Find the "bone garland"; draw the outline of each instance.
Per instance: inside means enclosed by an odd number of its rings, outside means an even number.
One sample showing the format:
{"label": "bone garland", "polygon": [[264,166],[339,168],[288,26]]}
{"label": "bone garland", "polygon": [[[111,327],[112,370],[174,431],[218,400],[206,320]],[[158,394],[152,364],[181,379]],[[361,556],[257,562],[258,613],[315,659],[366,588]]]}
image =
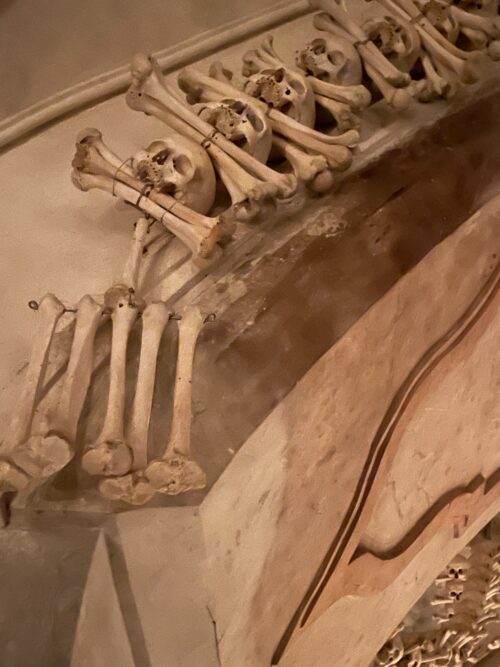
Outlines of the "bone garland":
{"label": "bone garland", "polygon": [[[364,69],[372,81],[382,94],[387,103],[398,110],[402,110],[408,107],[411,101],[411,96],[407,88],[403,88],[400,86],[407,86],[410,81],[410,74],[404,73],[397,69],[400,75],[406,77],[405,79],[392,75],[388,72],[386,67],[377,67],[372,64],[373,58],[363,58]],[[314,25],[320,30],[324,30],[336,35],[344,35],[343,31],[334,23],[331,16],[326,13],[320,13],[314,17]],[[312,82],[313,87],[316,92],[328,95],[328,83],[317,80]],[[364,54],[363,48],[360,44],[359,49],[360,56]],[[395,70],[396,69],[394,65],[387,60]]]}
{"label": "bone garland", "polygon": [[370,41],[366,33],[335,0],[310,0],[311,8],[322,10],[333,19],[328,29],[331,33],[352,41],[356,47],[365,65],[367,64],[377,71],[389,83],[394,86],[399,87],[408,85],[410,81],[409,75],[398,70],[381,52],[374,43]]}
{"label": "bone garland", "polygon": [[118,303],[112,315],[112,343],[110,367],[110,380],[107,410],[102,430],[95,443],[88,448],[82,459],[82,467],[89,473],[95,475],[119,475],[128,472],[132,463],[132,454],[124,436],[124,423],[126,368],[126,354],[129,335],[137,316],[137,308],[124,299]]}
{"label": "bone garland", "polygon": [[474,83],[478,77],[477,70],[473,63],[468,61],[476,60],[477,52],[467,52],[458,48],[444,37],[420,11],[411,0],[378,0],[383,6],[396,15],[413,22],[422,42],[423,47],[433,59],[436,65],[438,61],[458,75],[462,83]]}
{"label": "bone garland", "polygon": [[198,464],[192,457],[190,444],[192,415],[192,384],[193,362],[196,343],[200,331],[203,325],[204,319],[199,309],[194,306],[186,309],[179,323],[179,341],[173,409],[173,415],[169,442],[162,457],[150,463],[145,471],[145,476],[155,490],[168,495],[175,495],[190,490],[201,489],[206,486],[206,478],[205,474]]}
{"label": "bone garland", "polygon": [[190,125],[170,111],[159,101],[132,88],[128,92],[126,98],[127,103],[130,108],[154,116],[163,122],[169,127],[183,133],[204,146],[212,159],[215,167],[230,196],[232,204],[231,210],[236,219],[243,221],[253,220],[259,214],[262,204],[278,195],[278,189],[275,184],[262,181],[248,172],[216,144]]}
{"label": "bone garland", "polygon": [[261,162],[266,163],[270,153],[272,141],[272,131],[265,114],[255,105],[251,105],[247,102],[237,99],[224,99],[219,102],[212,102],[196,105],[197,114],[205,120],[228,139]]}
{"label": "bone garland", "polygon": [[[120,159],[116,157],[113,163],[108,162],[99,151],[99,147],[103,144],[102,139],[98,145],[94,139],[94,130],[80,133],[76,146],[76,152],[73,162],[73,167],[79,171],[91,174],[101,174],[107,176],[132,188],[139,194],[144,191],[145,184],[137,178],[114,168],[114,163]],[[201,230],[207,230],[211,233],[208,238],[218,237],[217,240],[232,233],[234,226],[227,220],[223,220],[222,217],[211,218],[189,208],[166,193],[156,191],[152,189],[148,194],[151,200],[179,219]],[[174,234],[179,235],[172,228],[171,230]]]}
{"label": "bone garland", "polygon": [[[186,208],[185,212],[189,217],[186,221],[191,221],[192,216],[191,211],[201,214],[207,214],[215,201],[216,182],[215,173],[210,159],[205,149],[188,137],[178,133],[172,133],[167,137],[154,141],[132,158],[132,174],[139,177],[143,181],[152,184],[155,191],[170,195]],[[183,207],[177,205],[177,213],[181,218],[186,219],[182,213]]]}
{"label": "bone garland", "polygon": [[295,185],[290,178],[276,172],[260,162],[228,140],[188,107],[178,101],[175,93],[163,79],[158,66],[154,60],[143,55],[138,55],[133,59],[132,68],[132,87],[135,92],[141,95],[146,95],[158,101],[168,111],[176,116],[181,118],[194,129],[219,147],[252,175],[276,186],[279,196],[285,197],[293,194]]}
{"label": "bone garland", "polygon": [[[229,115],[221,125],[219,111],[214,117],[206,119],[228,139],[234,142],[261,162],[266,162],[271,151],[273,133],[265,111],[251,100],[246,98],[240,99],[239,92],[231,83],[233,73],[223,67],[222,63],[216,62],[211,64],[209,73],[211,77],[222,83],[229,84],[237,95],[237,99],[224,99],[212,106],[208,103],[209,107],[217,109],[228,107]],[[199,90],[193,98],[188,97],[188,102],[193,103],[200,97]],[[238,114],[235,123],[231,122],[234,113]],[[252,127],[243,127],[244,122]],[[204,106],[200,104],[198,114]],[[229,127],[225,126],[229,123]]]}
{"label": "bone garland", "polygon": [[[271,121],[273,132],[289,139],[301,147],[326,157],[331,168],[340,170],[345,169],[349,166],[353,157],[347,147],[356,144],[359,139],[359,133],[353,130],[348,131],[341,135],[326,135],[305,126],[275,109],[268,109],[268,116]],[[186,67],[179,75],[179,85],[185,91],[191,92],[196,90],[205,99],[218,99],[234,90],[230,84],[222,82],[204,74],[191,67]]]}
{"label": "bone garland", "polygon": [[171,313],[164,303],[158,302],[147,306],[142,315],[142,333],[140,359],[130,425],[127,434],[127,440],[133,452],[133,470],[137,471],[145,468],[147,464],[147,457],[148,435],[152,404],[158,352],[162,335]]}
{"label": "bone garland", "polygon": [[75,330],[66,374],[59,399],[53,413],[48,415],[43,426],[42,433],[33,435],[13,452],[13,461],[33,478],[43,478],[54,474],[64,467],[73,458],[78,423],[90,382],[92,367],[94,339],[101,316],[103,308],[87,295],[78,302]]}
{"label": "bone garland", "polygon": [[383,18],[367,20],[362,26],[372,41],[378,45],[382,53],[399,69],[406,72],[410,72],[420,56],[421,50],[421,41],[418,33],[411,23],[398,17],[385,15]]}
{"label": "bone garland", "polygon": [[76,169],[72,173],[72,179],[75,186],[84,191],[95,188],[107,192],[113,196],[117,196],[137,207],[164,225],[167,229],[173,233],[191,250],[194,258],[205,258],[212,256],[217,247],[217,243],[222,237],[220,229],[216,227],[210,231],[197,226],[188,224],[178,218],[173,214],[151,200],[148,196],[141,194],[135,189],[104,175],[89,174]]}

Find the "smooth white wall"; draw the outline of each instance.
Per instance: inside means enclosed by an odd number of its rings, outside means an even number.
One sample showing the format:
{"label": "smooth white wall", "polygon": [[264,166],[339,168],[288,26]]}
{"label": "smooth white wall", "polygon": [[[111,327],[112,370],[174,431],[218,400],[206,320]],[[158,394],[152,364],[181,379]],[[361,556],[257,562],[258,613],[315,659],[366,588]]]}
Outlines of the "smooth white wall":
{"label": "smooth white wall", "polygon": [[101,73],[128,63],[132,54],[138,51],[153,52],[168,48],[208,31],[283,4],[274,0],[172,0],[0,0],[0,80],[3,84],[0,99],[0,120],[66,88]]}

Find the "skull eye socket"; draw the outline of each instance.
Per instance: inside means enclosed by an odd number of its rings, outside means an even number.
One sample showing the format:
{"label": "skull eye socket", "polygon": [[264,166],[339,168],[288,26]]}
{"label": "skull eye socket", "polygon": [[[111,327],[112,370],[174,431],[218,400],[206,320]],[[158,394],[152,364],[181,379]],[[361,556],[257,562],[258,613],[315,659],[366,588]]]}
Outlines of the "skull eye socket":
{"label": "skull eye socket", "polygon": [[326,46],[324,42],[323,43],[319,42],[320,43],[313,44],[312,50],[315,55],[324,55],[326,51]]}
{"label": "skull eye socket", "polygon": [[282,69],[278,69],[275,73],[274,77],[276,82],[281,83],[284,79],[284,70]]}
{"label": "skull eye socket", "polygon": [[167,149],[164,150],[159,152],[153,156],[152,161],[161,166],[164,165],[168,158],[169,154],[169,153]]}
{"label": "skull eye socket", "polygon": [[189,160],[186,156],[180,155],[175,157],[173,161],[174,169],[182,175],[187,176],[191,173],[191,164]]}
{"label": "skull eye socket", "polygon": [[345,58],[342,52],[338,51],[333,51],[328,54],[328,59],[332,65],[337,66],[341,66],[344,62]]}

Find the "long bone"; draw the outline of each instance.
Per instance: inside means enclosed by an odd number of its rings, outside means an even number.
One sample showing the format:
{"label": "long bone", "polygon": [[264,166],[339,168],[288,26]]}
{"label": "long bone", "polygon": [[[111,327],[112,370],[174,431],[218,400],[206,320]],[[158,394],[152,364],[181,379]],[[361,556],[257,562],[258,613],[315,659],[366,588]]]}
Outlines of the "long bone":
{"label": "long bone", "polygon": [[130,423],[127,433],[127,441],[133,452],[133,464],[132,469],[136,471],[144,469],[147,465],[147,452],[148,436],[156,372],[158,352],[163,333],[171,313],[165,304],[160,301],[147,306],[142,315],[142,333],[140,359]]}
{"label": "long bone", "polygon": [[[76,151],[72,166],[83,172],[105,175],[117,180],[134,189],[139,193],[144,189],[144,183],[134,175],[121,171],[122,161],[107,148],[102,140],[102,134],[97,130],[92,128],[81,133],[77,136]],[[201,214],[186,206],[168,194],[151,189],[148,195],[150,199],[183,221],[199,228],[212,231],[217,230],[216,234],[227,236],[233,232],[233,226],[221,217],[211,217]],[[113,156],[111,161],[105,156]],[[102,151],[103,146],[106,150]]]}
{"label": "long bone", "polygon": [[155,492],[142,473],[148,462],[148,437],[159,347],[164,330],[170,316],[170,311],[164,303],[158,302],[148,305],[142,314],[142,333],[140,359],[130,423],[127,429],[127,443],[132,450],[133,455],[132,472],[123,476],[111,479],[102,480],[99,485],[99,491],[105,497],[112,500],[120,500],[133,505],[142,505],[148,502],[153,496]]}
{"label": "long bone", "polygon": [[0,468],[0,486],[17,489],[23,488],[28,484],[29,478],[12,461],[16,448],[22,445],[30,436],[40,384],[46,367],[50,347],[57,322],[65,310],[64,306],[53,294],[47,294],[41,299],[38,309],[38,326],[25,377],[24,384],[17,411],[12,420],[8,434],[0,452],[1,463]]}
{"label": "long bone", "polygon": [[[305,126],[275,109],[269,109],[268,114],[273,131],[291,140],[303,148],[326,156],[330,166],[334,169],[341,169],[348,168],[353,157],[346,146],[355,144],[359,139],[359,133],[354,130],[350,130],[342,135],[334,136],[327,135]],[[179,75],[179,84],[183,90],[192,94],[196,91],[206,99],[219,99],[234,90],[230,84],[222,82],[204,74],[191,67],[185,67]]]}
{"label": "long bone", "polygon": [[190,442],[191,438],[192,406],[192,380],[194,355],[197,339],[203,325],[204,319],[199,309],[195,306],[185,309],[179,324],[179,337],[172,423],[169,441],[162,457],[150,463],[145,471],[145,475],[153,488],[158,491],[169,495],[175,495],[190,490],[201,489],[206,486],[206,475],[198,464],[192,457]]}
{"label": "long bone", "polygon": [[468,38],[473,47],[478,50],[483,50],[487,49],[490,40],[487,34],[480,30],[471,28],[464,26],[460,27],[461,32],[464,36]]}
{"label": "long bone", "polygon": [[311,76],[309,79],[315,93],[347,104],[356,110],[364,109],[370,105],[372,100],[371,94],[367,88],[363,85],[355,86],[338,86],[329,82],[326,82]]}
{"label": "long bone", "polygon": [[[280,154],[287,159],[293,169],[298,180],[307,184],[311,190],[319,193],[329,191],[333,184],[333,175],[324,156],[306,153],[293,143],[274,133],[273,136],[273,148]],[[229,70],[225,69],[220,61],[216,61],[210,65],[209,72],[210,77],[222,83],[232,85],[232,81],[233,73]]]}
{"label": "long bone", "polygon": [[[259,90],[262,86],[257,82],[264,81],[269,77],[272,91],[278,86],[286,89],[281,92],[278,101],[278,105],[270,103],[270,99],[265,101],[272,107],[280,109],[281,104],[289,106],[289,98],[292,98],[292,104],[289,111],[283,113],[289,115],[302,124],[313,128],[315,121],[315,108],[313,91],[303,72],[290,66],[279,58],[272,47],[273,38],[270,34],[264,40],[261,46],[244,54],[243,59],[243,74],[248,78],[245,84],[245,90],[256,86]],[[286,86],[280,83],[280,79],[286,82]],[[249,93],[254,97],[258,96],[253,93]]]}
{"label": "long bone", "polygon": [[449,79],[442,77],[436,70],[429,55],[425,52],[423,52],[421,58],[422,65],[427,78],[434,92],[439,96],[448,97],[456,91],[451,84]]}
{"label": "long bone", "polygon": [[333,34],[337,34],[346,38],[350,38],[354,42],[363,61],[377,71],[392,85],[400,87],[410,84],[410,79],[409,75],[398,70],[381,52],[374,43],[369,40],[366,33],[335,0],[309,0],[311,8],[325,11],[338,24],[339,30],[335,24],[329,29]]}
{"label": "long bone", "polygon": [[458,75],[463,83],[474,83],[478,77],[476,69],[467,61],[477,57],[477,53],[463,51],[447,40],[420,11],[411,0],[378,0],[385,8],[406,20],[413,21],[416,29],[420,36],[424,47],[435,61],[440,61]]}
{"label": "long bone", "polygon": [[[411,96],[409,90],[394,85],[395,77],[390,77],[381,73],[381,68],[375,67],[366,59],[364,59],[364,66],[365,70],[376,86],[389,104],[398,110],[406,109],[411,102]],[[320,30],[327,31],[335,35],[339,34],[339,28],[335,24],[329,14],[321,13],[314,18],[314,25]],[[328,95],[328,83],[317,80],[312,82],[313,89],[318,93]],[[402,75],[406,76],[405,85],[409,80],[409,75],[401,72]],[[362,47],[360,46],[360,54],[362,54]],[[343,34],[341,29],[340,34]]]}
{"label": "long bone", "polygon": [[103,307],[94,301],[90,296],[86,295],[78,302],[75,329],[66,374],[58,401],[53,411],[45,417],[40,433],[34,434],[14,451],[12,456],[15,463],[34,478],[42,478],[50,476],[62,469],[73,457],[78,423],[90,382],[92,368],[94,339],[102,315]]}
{"label": "long bone", "polygon": [[359,117],[354,113],[349,105],[316,93],[315,98],[317,104],[330,113],[330,114],[334,119],[340,132],[345,132],[354,129],[359,130],[361,122]]}
{"label": "long bone", "polygon": [[500,17],[496,18],[468,12],[459,7],[452,5],[449,10],[451,15],[455,18],[460,25],[469,28],[482,31],[491,38],[500,38]]}
{"label": "long bone", "polygon": [[191,250],[194,258],[207,258],[217,250],[217,243],[221,237],[220,231],[216,228],[212,230],[205,230],[197,226],[188,224],[160,206],[145,195],[141,195],[138,191],[108,176],[83,172],[75,168],[72,173],[72,179],[75,186],[84,191],[96,188],[118,197],[137,207],[163,224],[168,230],[174,234]]}
{"label": "long bone", "polygon": [[[325,141],[325,137],[328,137],[327,142],[351,147],[359,141],[359,135],[356,137],[350,134],[354,128],[351,125],[343,134],[337,135],[325,135],[322,133],[318,133],[306,125],[303,132],[310,137]],[[265,64],[271,64],[277,67],[289,67],[280,58],[273,48],[273,40],[272,36],[268,36],[263,42],[261,48],[255,51]],[[290,138],[288,134],[285,134],[281,128],[281,125],[289,125],[292,130],[298,130],[298,123],[292,119],[287,124],[287,116],[279,111],[273,109],[268,112],[271,119],[275,121],[273,125],[273,129]],[[311,77],[307,77],[306,81],[311,88],[313,94],[316,92],[312,84]],[[295,70],[290,70],[298,76],[303,76]],[[314,96],[315,100],[321,102],[316,94]],[[295,136],[294,140],[297,140]]]}
{"label": "long bone", "polygon": [[248,221],[256,217],[260,210],[261,203],[278,195],[278,188],[272,183],[265,182],[250,174],[217,145],[206,140],[204,135],[187,123],[181,118],[172,113],[157,100],[131,89],[127,92],[126,99],[129,108],[154,116],[171,128],[184,134],[205,147],[213,161],[215,167],[231,198],[233,211],[237,220]]}
{"label": "long bone", "polygon": [[91,475],[118,475],[128,473],[132,464],[132,452],[125,440],[124,431],[125,392],[126,380],[126,357],[129,335],[138,314],[136,305],[131,305],[127,299],[122,299],[117,305],[111,316],[112,320],[112,336],[110,370],[110,379],[107,409],[102,429],[95,443],[91,444],[82,458],[82,467]]}
{"label": "long bone", "polygon": [[150,57],[140,54],[135,56],[132,62],[132,88],[138,93],[147,95],[157,100],[168,110],[175,115],[183,119],[207,139],[216,144],[225,152],[250,173],[264,181],[272,183],[277,187],[279,195],[283,197],[292,195],[294,191],[294,184],[292,180],[266,166],[238,147],[219,133],[207,122],[202,119],[192,110],[177,99],[175,92],[163,78],[156,62]]}
{"label": "long bone", "polygon": [[365,69],[367,73],[382,94],[386,102],[392,107],[398,111],[402,111],[408,108],[411,102],[411,96],[407,90],[396,88],[387,81],[378,71],[367,64],[365,64]]}
{"label": "long bone", "polygon": [[289,162],[293,169],[297,178],[301,182],[306,183],[311,190],[318,193],[323,193],[329,191],[333,185],[334,180],[332,171],[329,168],[327,159],[322,155],[306,153],[292,142],[286,140],[278,135],[273,135],[273,147]]}

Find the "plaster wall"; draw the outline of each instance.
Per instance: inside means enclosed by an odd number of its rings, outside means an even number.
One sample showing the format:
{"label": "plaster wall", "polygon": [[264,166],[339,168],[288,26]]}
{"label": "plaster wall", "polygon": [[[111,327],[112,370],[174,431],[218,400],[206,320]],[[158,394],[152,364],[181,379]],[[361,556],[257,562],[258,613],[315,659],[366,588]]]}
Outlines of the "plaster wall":
{"label": "plaster wall", "polygon": [[83,2],[68,2],[64,0],[5,0],[0,3],[0,79],[2,83],[2,95],[0,101],[0,120],[66,88],[101,73],[127,64],[132,53],[143,50],[151,52],[167,49],[215,30],[225,31],[234,20],[242,20],[288,3],[259,0],[248,3],[243,0],[209,0],[185,0],[181,2],[158,0],[87,0]]}

